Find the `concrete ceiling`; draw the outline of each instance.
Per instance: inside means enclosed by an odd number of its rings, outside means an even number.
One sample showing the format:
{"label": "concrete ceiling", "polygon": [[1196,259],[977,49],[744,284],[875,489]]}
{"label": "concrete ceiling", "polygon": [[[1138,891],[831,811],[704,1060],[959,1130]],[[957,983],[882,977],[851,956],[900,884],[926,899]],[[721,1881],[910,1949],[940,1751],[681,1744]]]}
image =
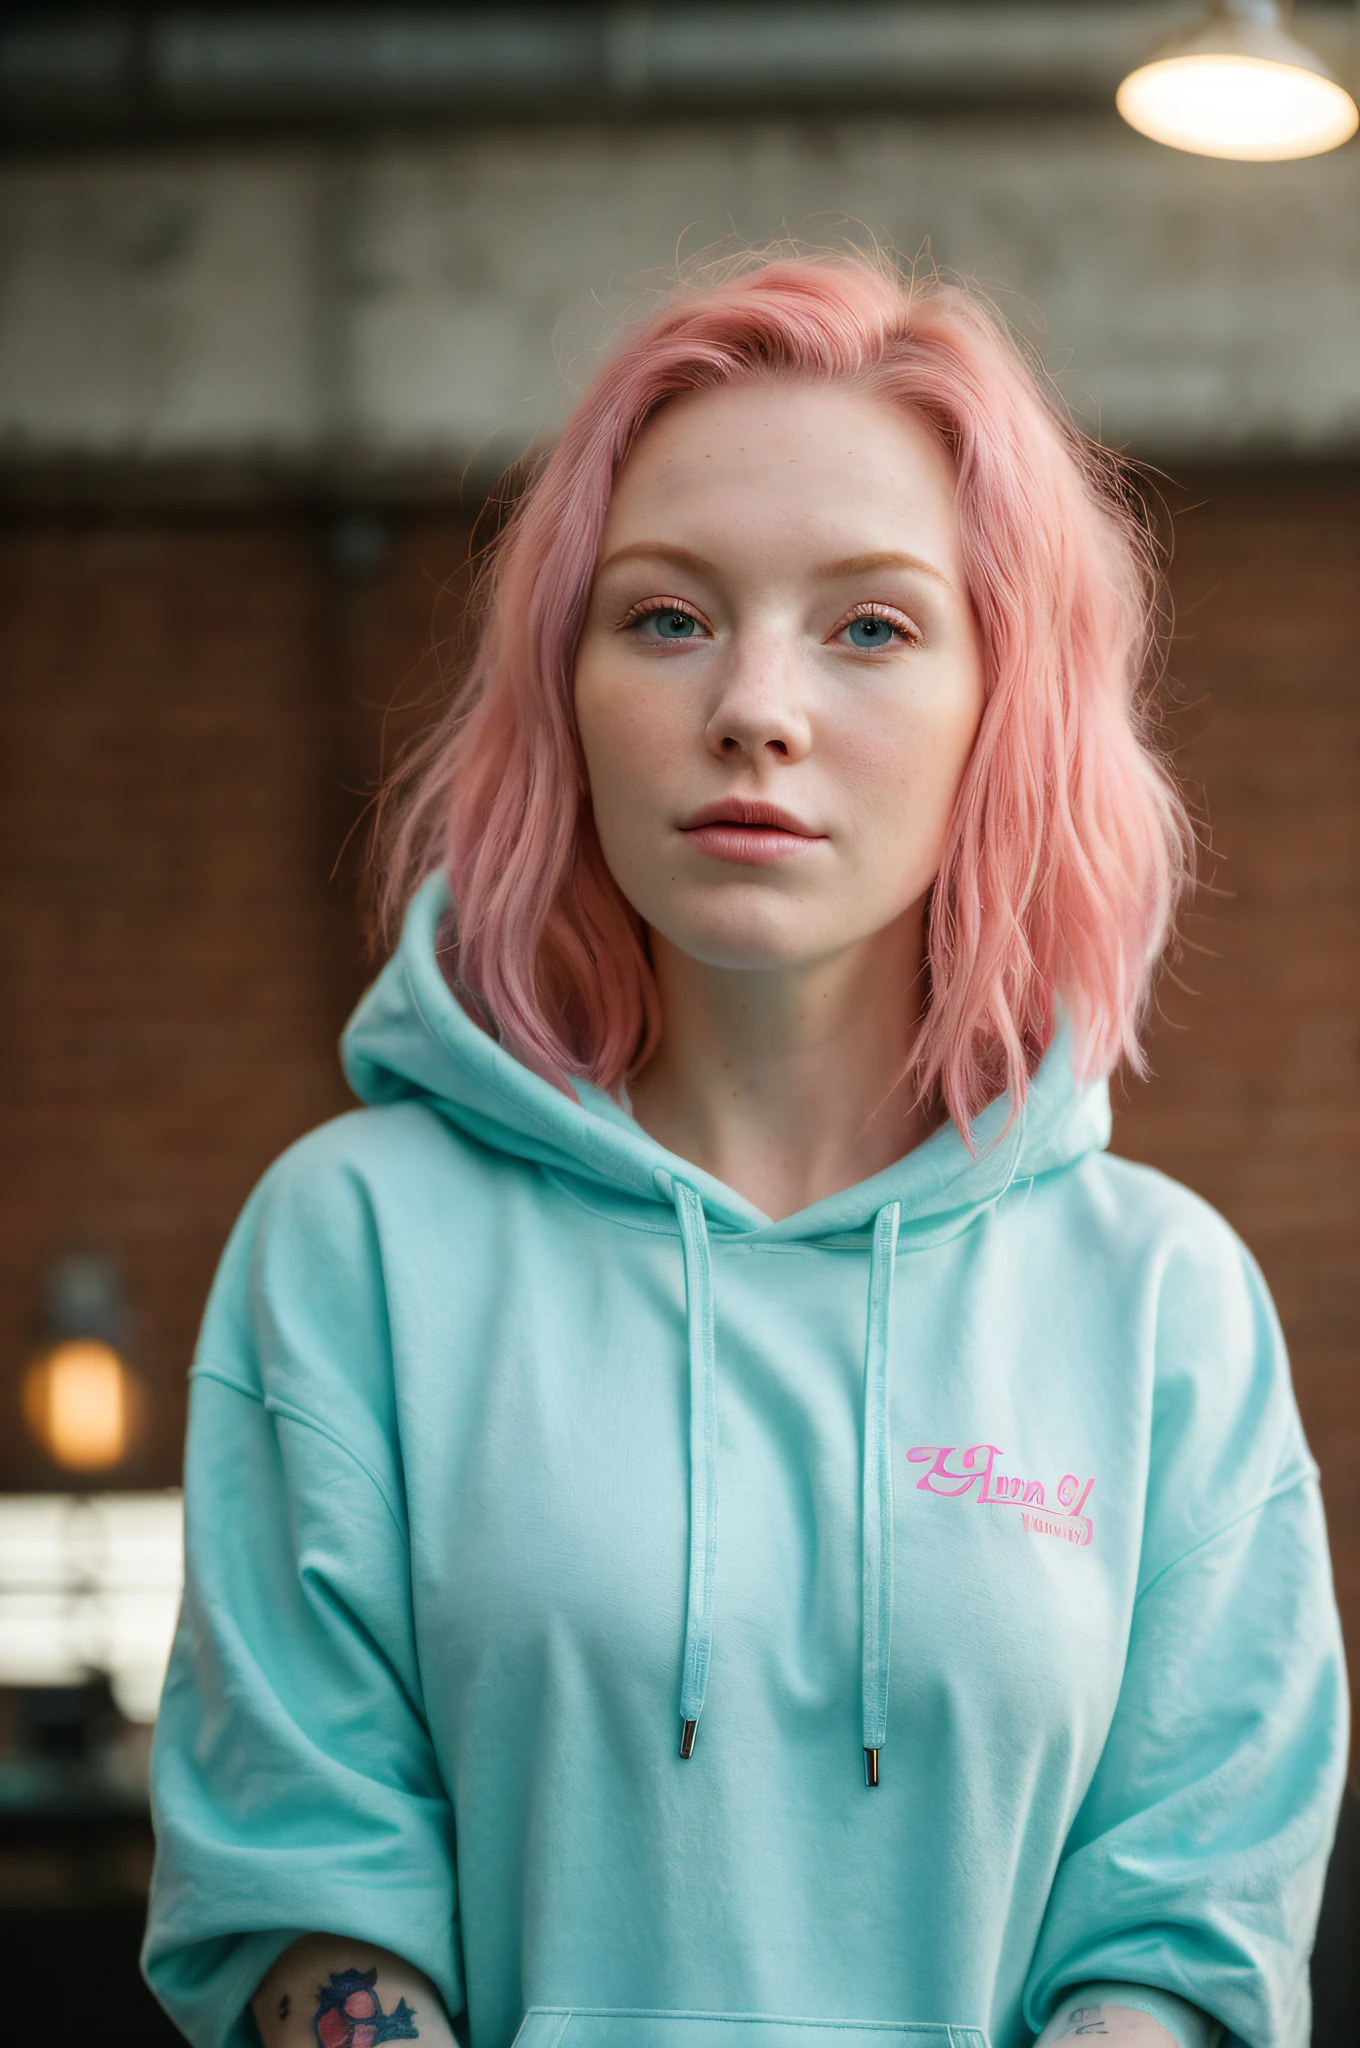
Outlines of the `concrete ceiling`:
{"label": "concrete ceiling", "polygon": [[[946,0],[846,0],[846,4],[694,4],[694,0],[625,1],[615,5],[137,7],[78,10],[51,6],[11,15],[0,28],[0,104],[12,142],[47,134],[369,126],[397,120],[532,123],[598,118],[832,110],[1107,105],[1123,73],[1204,11],[1194,0]],[[1342,69],[1354,62],[1351,7],[1316,6],[1299,11],[1298,26]]]}
{"label": "concrete ceiling", "polygon": [[[1108,96],[1126,47],[1140,54],[1186,8],[1144,5],[556,10],[574,36],[584,21],[647,37],[639,72],[616,49],[599,81],[643,76],[637,98],[603,109],[560,86],[551,120],[540,118],[527,82],[512,109],[481,90],[461,112],[227,121],[231,94],[250,98],[240,25],[269,32],[276,81],[292,48],[292,90],[356,95],[355,50],[384,22],[405,53],[383,89],[395,94],[410,50],[400,40],[415,21],[421,36],[477,31],[485,63],[543,69],[543,52],[505,42],[515,11],[312,12],[307,20],[341,36],[323,65],[299,11],[144,15],[177,107],[122,135],[87,113],[44,129],[35,114],[0,166],[0,468],[9,478],[170,470],[285,489],[442,490],[470,468],[481,478],[553,434],[617,320],[701,253],[792,233],[815,243],[871,238],[981,281],[1041,356],[1085,423],[1151,458],[1360,457],[1360,144],[1294,165],[1231,164],[1182,155],[1135,136],[1113,113]],[[913,52],[915,94],[780,99],[791,77],[864,78],[873,70],[865,37],[901,80]],[[59,8],[0,29],[0,58],[13,93],[17,36],[50,55],[71,24]],[[726,102],[697,70],[654,68],[706,19]],[[1067,96],[1030,92],[1046,61],[1037,38],[1063,33],[1071,68]],[[759,76],[773,31],[806,39],[783,44],[784,86]],[[968,74],[988,86],[960,99],[943,81]],[[1299,26],[1351,21],[1351,10],[1320,9]],[[128,16],[81,15],[80,35]],[[471,92],[448,67],[438,90]],[[668,76],[675,93],[664,105],[649,103]]]}

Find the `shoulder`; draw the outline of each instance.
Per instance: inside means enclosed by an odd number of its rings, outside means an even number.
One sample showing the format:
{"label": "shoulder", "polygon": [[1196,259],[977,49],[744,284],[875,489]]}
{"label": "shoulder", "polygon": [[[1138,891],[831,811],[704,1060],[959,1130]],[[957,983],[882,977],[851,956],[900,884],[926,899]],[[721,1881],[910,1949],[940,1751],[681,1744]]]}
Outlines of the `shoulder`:
{"label": "shoulder", "polygon": [[410,1099],[388,1104],[358,1108],[314,1128],[289,1146],[268,1168],[259,1186],[269,1204],[322,1201],[347,1189],[367,1187],[377,1192],[412,1175],[449,1181],[475,1173],[487,1150],[424,1102]]}
{"label": "shoulder", "polygon": [[1190,1357],[1206,1348],[1225,1362],[1233,1355],[1283,1355],[1283,1342],[1267,1283],[1253,1254],[1232,1225],[1203,1197],[1156,1169],[1114,1155],[1104,1154],[1084,1160],[1073,1172],[1072,1202],[1080,1226],[1099,1234],[1128,1286],[1126,1299],[1137,1297],[1156,1322],[1170,1359]]}
{"label": "shoulder", "polygon": [[1171,1457],[1173,1449],[1208,1458],[1217,1483],[1232,1493],[1269,1490],[1278,1475],[1303,1475],[1312,1469],[1295,1408],[1285,1341],[1266,1279],[1250,1249],[1229,1222],[1203,1197],[1154,1168],[1100,1152],[1053,1176],[1044,1210],[1063,1235],[1066,1267],[1101,1276],[1094,1292],[1109,1320],[1112,1355],[1131,1349],[1144,1364],[1154,1456]]}
{"label": "shoulder", "polygon": [[301,1236],[314,1245],[336,1238],[351,1243],[356,1232],[375,1233],[387,1240],[419,1233],[423,1224],[444,1230],[486,1207],[492,1188],[508,1175],[524,1173],[525,1163],[495,1152],[422,1101],[409,1100],[352,1111],[313,1129],[288,1147],[268,1168],[248,1200],[239,1225],[257,1245]]}
{"label": "shoulder", "polygon": [[486,1208],[486,1180],[497,1170],[497,1157],[421,1102],[405,1101],[350,1112],[313,1129],[286,1149],[265,1172],[246,1203],[224,1253],[209,1310],[210,1325],[217,1307],[248,1304],[256,1321],[276,1310],[295,1320],[306,1307],[319,1315],[340,1312],[369,1321],[386,1296],[389,1267],[427,1240],[458,1243],[462,1218]]}
{"label": "shoulder", "polygon": [[1182,1343],[1211,1334],[1249,1344],[1281,1341],[1268,1286],[1253,1253],[1227,1219],[1199,1194],[1154,1168],[1114,1155],[1093,1154],[1054,1178],[1053,1194],[1072,1257],[1097,1262],[1129,1313],[1171,1320]]}
{"label": "shoulder", "polygon": [[1101,1151],[1035,1182],[1022,1203],[1034,1213],[1034,1229],[1062,1242],[1066,1258],[1102,1275],[1105,1290],[1129,1314],[1154,1314],[1171,1307],[1180,1313],[1183,1335],[1193,1309],[1204,1320],[1227,1315],[1231,1322],[1275,1321],[1268,1288],[1254,1255],[1227,1219],[1200,1195],[1157,1169]]}
{"label": "shoulder", "polygon": [[1181,1256],[1230,1272],[1250,1253],[1227,1220],[1205,1198],[1156,1168],[1108,1152],[1093,1153],[1057,1178],[1067,1183],[1064,1194],[1069,1207],[1091,1229],[1099,1232],[1128,1255],[1146,1262]]}
{"label": "shoulder", "polygon": [[265,1172],[244,1206],[224,1251],[206,1311],[198,1349],[199,1369],[230,1370],[251,1385],[297,1377],[301,1358],[365,1376],[388,1352],[387,1316],[394,1251],[441,1235],[446,1252],[459,1217],[484,1205],[484,1178],[494,1167],[493,1154],[419,1102],[400,1102],[352,1111],[312,1130],[284,1151]]}
{"label": "shoulder", "polygon": [[1140,1291],[1164,1324],[1170,1315],[1182,1340],[1205,1337],[1239,1343],[1251,1349],[1283,1347],[1267,1283],[1251,1250],[1226,1218],[1200,1195],[1155,1168],[1105,1153],[1084,1163],[1079,1171],[1085,1183],[1085,1200],[1097,1211],[1121,1258],[1134,1268]]}
{"label": "shoulder", "polygon": [[1296,1410],[1284,1335],[1263,1273],[1249,1248],[1228,1221],[1205,1199],[1154,1168],[1104,1154],[1078,1168],[1091,1209],[1100,1214],[1127,1282],[1124,1297],[1138,1343],[1150,1357],[1150,1491],[1147,1562],[1193,1547],[1213,1527],[1316,1475]]}

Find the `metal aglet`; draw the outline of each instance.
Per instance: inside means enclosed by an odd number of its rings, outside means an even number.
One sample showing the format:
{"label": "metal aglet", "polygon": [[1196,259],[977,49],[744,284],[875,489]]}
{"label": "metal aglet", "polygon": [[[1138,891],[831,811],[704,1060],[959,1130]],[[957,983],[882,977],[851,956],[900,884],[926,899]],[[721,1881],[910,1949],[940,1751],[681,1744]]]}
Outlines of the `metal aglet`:
{"label": "metal aglet", "polygon": [[686,1720],[683,1724],[681,1741],[679,1754],[682,1759],[687,1760],[692,1756],[697,1725],[697,1720]]}
{"label": "metal aglet", "polygon": [[864,1748],[865,1783],[867,1787],[872,1788],[877,1787],[879,1783],[879,1749]]}

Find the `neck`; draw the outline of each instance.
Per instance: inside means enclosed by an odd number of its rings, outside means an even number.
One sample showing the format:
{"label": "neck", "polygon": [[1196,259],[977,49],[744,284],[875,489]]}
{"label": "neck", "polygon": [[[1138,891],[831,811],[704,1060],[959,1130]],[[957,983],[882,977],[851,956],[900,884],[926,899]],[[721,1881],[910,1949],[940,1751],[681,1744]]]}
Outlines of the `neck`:
{"label": "neck", "polygon": [[729,970],[687,957],[654,931],[651,945],[663,1019],[659,1049],[630,1087],[638,1124],[669,1150],[703,1168],[776,1220],[884,1169],[928,1135],[934,1121],[913,1099],[903,1076],[925,984],[923,914],[920,905],[889,928],[827,959],[785,968]]}

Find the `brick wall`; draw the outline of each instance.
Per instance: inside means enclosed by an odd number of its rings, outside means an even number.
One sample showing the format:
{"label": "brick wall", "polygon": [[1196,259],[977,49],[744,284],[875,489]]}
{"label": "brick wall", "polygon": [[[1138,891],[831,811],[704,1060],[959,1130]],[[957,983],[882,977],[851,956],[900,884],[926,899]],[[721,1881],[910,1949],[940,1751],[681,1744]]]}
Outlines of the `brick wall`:
{"label": "brick wall", "polygon": [[[149,1428],[128,1480],[164,1484],[177,1473],[185,1369],[211,1268],[232,1218],[257,1174],[293,1136],[346,1106],[333,1041],[365,974],[355,914],[362,834],[331,872],[373,779],[380,743],[416,729],[441,691],[439,650],[455,635],[468,526],[456,514],[408,511],[379,523],[317,512],[41,515],[0,533],[0,766],[6,884],[0,904],[0,1007],[7,1170],[0,1185],[0,1486],[52,1481],[18,1424],[17,1391],[46,1257],[88,1246],[123,1262],[138,1310],[137,1362],[154,1391]],[[1216,854],[1178,973],[1186,988],[1166,982],[1152,1043],[1156,1079],[1120,1099],[1115,1144],[1196,1186],[1239,1227],[1265,1266],[1290,1336],[1304,1416],[1322,1464],[1350,1642],[1360,1646],[1360,945],[1360,584],[1360,475],[1295,470],[1194,477],[1178,522],[1173,722],[1183,771],[1206,792]]]}
{"label": "brick wall", "polygon": [[0,913],[8,1167],[3,1192],[4,1481],[47,1478],[16,1422],[14,1378],[33,1333],[41,1263],[56,1252],[89,1248],[114,1254],[127,1272],[137,1318],[134,1351],[154,1390],[150,1433],[131,1477],[165,1481],[174,1475],[184,1366],[205,1282],[233,1210],[273,1148],[341,1101],[324,1052],[333,1027],[345,932],[325,887],[336,771],[318,639],[322,619],[311,535],[295,522],[76,523],[49,520],[4,537],[2,812],[6,882]]}
{"label": "brick wall", "polygon": [[210,1274],[234,1216],[261,1170],[293,1137],[351,1105],[335,1062],[335,1037],[366,975],[356,913],[364,794],[387,727],[389,745],[417,722],[439,679],[429,652],[449,606],[440,591],[467,552],[457,520],[405,524],[384,558],[384,531],[302,514],[183,514],[33,518],[0,531],[0,1042],[6,1169],[0,1199],[0,1486],[53,1484],[54,1475],[19,1424],[19,1377],[37,1335],[44,1264],[72,1249],[112,1254],[126,1273],[136,1320],[133,1353],[152,1394],[143,1439],[124,1475],[129,1483],[169,1483],[178,1474],[186,1367]]}
{"label": "brick wall", "polygon": [[1179,769],[1206,801],[1214,847],[1176,978],[1164,981],[1151,1043],[1154,1081],[1130,1086],[1116,1116],[1115,1149],[1158,1166],[1203,1193],[1240,1231],[1264,1267],[1289,1338],[1301,1411],[1323,1475],[1340,1596],[1354,1672],[1360,1655],[1360,583],[1360,475],[1285,472],[1196,478],[1177,523],[1173,581],[1178,621],[1171,661]]}

